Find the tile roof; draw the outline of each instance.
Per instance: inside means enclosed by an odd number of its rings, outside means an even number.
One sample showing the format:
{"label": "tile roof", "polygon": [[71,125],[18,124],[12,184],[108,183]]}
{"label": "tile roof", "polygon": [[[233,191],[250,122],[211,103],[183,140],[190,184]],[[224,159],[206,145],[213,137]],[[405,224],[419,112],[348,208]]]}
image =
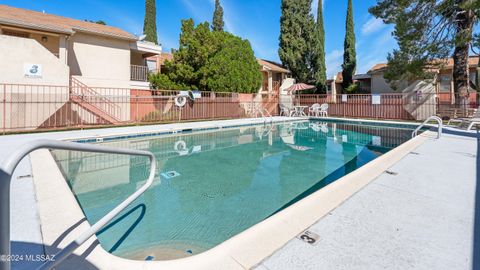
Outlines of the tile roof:
{"label": "tile roof", "polygon": [[123,39],[132,40],[138,40],[135,36],[121,29],[114,27],[68,18],[50,14],[3,5],[0,5],[0,25],[7,25],[52,32],[56,33],[71,34],[77,31]]}
{"label": "tile roof", "polygon": [[[478,67],[479,56],[470,56],[469,59],[469,67],[471,68]],[[442,62],[445,64],[444,68],[449,69],[453,69],[454,63],[454,62],[453,58],[450,58],[445,61]]]}
{"label": "tile roof", "polygon": [[[449,58],[445,60],[438,60],[438,64],[444,65],[440,68],[442,69],[453,69],[454,63],[454,62],[453,58]],[[368,73],[372,73],[384,70],[388,66],[387,63],[379,63],[372,67],[368,72]],[[479,56],[470,56],[469,59],[469,66],[470,68],[474,68],[478,67],[479,60]]]}
{"label": "tile roof", "polygon": [[284,73],[291,73],[290,71],[279,64],[274,62],[262,59],[257,59],[257,61],[261,66],[266,67],[271,70],[274,71]]}
{"label": "tile roof", "polygon": [[173,54],[169,53],[161,53],[160,58],[159,56],[160,61],[159,59],[161,65],[162,65],[167,61],[172,61],[173,59]]}
{"label": "tile roof", "polygon": [[172,61],[173,59],[173,54],[169,53],[162,52],[161,54],[157,56],[157,55],[149,57],[146,59],[153,61],[159,61],[160,65],[164,65],[165,63],[165,61]]}
{"label": "tile roof", "polygon": [[371,73],[385,69],[388,66],[387,63],[380,63],[375,65],[366,73]]}

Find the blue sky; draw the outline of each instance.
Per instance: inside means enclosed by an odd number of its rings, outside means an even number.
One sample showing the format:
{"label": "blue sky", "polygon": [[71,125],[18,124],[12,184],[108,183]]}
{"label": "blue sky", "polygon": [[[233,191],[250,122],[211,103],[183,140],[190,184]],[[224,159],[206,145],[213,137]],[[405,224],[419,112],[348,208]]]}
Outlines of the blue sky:
{"label": "blue sky", "polygon": [[[281,0],[222,0],[226,30],[250,40],[257,57],[278,61],[278,41],[280,28],[279,21]],[[130,0],[126,1],[112,0],[77,0],[73,1],[57,0],[0,0],[0,3],[17,7],[25,8],[78,19],[103,20],[110,25],[119,27],[138,35],[142,33],[144,12],[144,0]],[[375,5],[376,0],[353,0],[357,43],[358,73],[365,72],[376,63],[385,61],[387,53],[396,46],[396,42],[391,35],[392,27],[384,25],[381,21],[374,19],[368,12],[368,7]],[[193,18],[196,22],[211,21],[214,7],[214,0],[157,0],[157,24],[159,39],[166,51],[178,46],[178,40],[182,18]],[[324,14],[326,34],[326,45],[328,76],[330,77],[338,71],[343,60],[343,42],[345,31],[346,0],[324,0]],[[316,13],[317,0],[314,0],[313,12]]]}

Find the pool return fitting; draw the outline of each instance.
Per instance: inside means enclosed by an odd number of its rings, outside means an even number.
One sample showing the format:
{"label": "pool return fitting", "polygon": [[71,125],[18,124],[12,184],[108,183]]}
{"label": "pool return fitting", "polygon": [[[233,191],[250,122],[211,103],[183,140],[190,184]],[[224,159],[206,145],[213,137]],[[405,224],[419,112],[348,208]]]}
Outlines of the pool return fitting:
{"label": "pool return fitting", "polygon": [[34,151],[40,149],[46,149],[65,150],[87,152],[98,153],[127,155],[148,157],[150,162],[150,172],[146,183],[92,226],[75,240],[68,245],[55,255],[55,261],[47,261],[38,268],[42,270],[51,269],[63,261],[79,247],[94,235],[114,218],[123,210],[147,190],[153,182],[156,170],[156,160],[154,155],[148,151],[114,148],[96,145],[50,140],[36,140],[26,144],[9,156],[0,166],[0,254],[1,258],[0,263],[0,270],[11,270],[11,263],[8,257],[11,256],[10,235],[10,189],[11,179],[16,167],[25,156]]}

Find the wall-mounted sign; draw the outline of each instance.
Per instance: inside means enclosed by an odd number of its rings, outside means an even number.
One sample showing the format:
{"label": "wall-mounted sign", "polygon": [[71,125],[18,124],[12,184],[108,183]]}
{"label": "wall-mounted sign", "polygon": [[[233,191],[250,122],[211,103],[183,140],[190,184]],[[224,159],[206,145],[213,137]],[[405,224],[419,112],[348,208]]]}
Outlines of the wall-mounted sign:
{"label": "wall-mounted sign", "polygon": [[348,96],[346,94],[342,94],[342,102],[347,102],[348,100]]}
{"label": "wall-mounted sign", "polygon": [[372,104],[375,105],[380,105],[381,103],[381,96],[377,94],[378,95],[372,95]]}
{"label": "wall-mounted sign", "polygon": [[42,78],[42,66],[39,64],[24,64],[24,76],[28,78]]}

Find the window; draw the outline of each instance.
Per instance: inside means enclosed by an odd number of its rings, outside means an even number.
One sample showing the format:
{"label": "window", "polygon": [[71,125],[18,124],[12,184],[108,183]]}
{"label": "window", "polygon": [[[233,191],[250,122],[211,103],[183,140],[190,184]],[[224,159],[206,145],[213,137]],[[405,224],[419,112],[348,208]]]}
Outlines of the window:
{"label": "window", "polygon": [[448,75],[440,75],[440,81],[439,92],[443,92],[443,93],[447,92],[451,92],[451,77]]}
{"label": "window", "polygon": [[146,61],[148,69],[151,72],[156,71],[157,67],[156,65],[156,61],[152,60],[148,60]]}

